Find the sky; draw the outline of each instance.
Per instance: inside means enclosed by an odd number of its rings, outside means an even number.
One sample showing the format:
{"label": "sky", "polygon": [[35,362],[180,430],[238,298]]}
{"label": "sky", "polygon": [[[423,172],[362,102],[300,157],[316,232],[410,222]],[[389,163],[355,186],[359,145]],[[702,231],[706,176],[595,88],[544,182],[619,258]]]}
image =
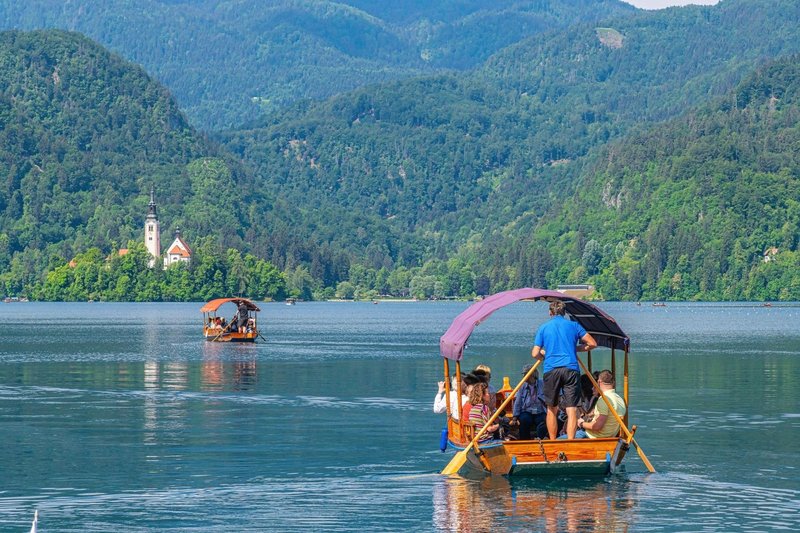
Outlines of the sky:
{"label": "sky", "polygon": [[720,0],[622,0],[637,7],[645,9],[659,9],[672,6],[681,6],[690,4],[705,5],[712,5],[718,3]]}

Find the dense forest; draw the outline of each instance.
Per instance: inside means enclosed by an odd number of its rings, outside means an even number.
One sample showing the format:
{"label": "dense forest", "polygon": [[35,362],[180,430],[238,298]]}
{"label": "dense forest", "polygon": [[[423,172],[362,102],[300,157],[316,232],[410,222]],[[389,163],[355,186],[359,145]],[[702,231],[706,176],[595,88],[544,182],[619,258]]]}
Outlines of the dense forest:
{"label": "dense forest", "polygon": [[228,128],[255,120],[264,112],[276,110],[300,98],[321,99],[369,84],[445,70],[472,68],[499,50],[532,35],[582,21],[590,21],[635,11],[631,6],[617,0],[421,0],[151,0],[106,0],[101,3],[91,0],[0,0],[0,29],[26,30],[52,28],[81,32],[146,69],[169,88],[193,124],[204,129]]}
{"label": "dense forest", "polygon": [[[800,5],[790,0],[725,0],[716,6],[640,12],[597,24],[579,24],[509,45],[475,69],[378,84],[318,102],[303,99],[249,127],[206,138],[192,127],[168,92],[143,71],[78,34],[56,31],[0,33],[0,175],[7,177],[0,198],[0,292],[53,300],[195,300],[234,294],[265,298],[470,297],[525,285],[551,287],[563,282],[595,284],[598,297],[610,299],[800,300],[797,130],[800,59]],[[190,265],[161,270],[144,268],[148,257],[140,241],[150,186],[156,186],[165,242],[178,226],[198,254]],[[390,1],[377,16],[400,25],[432,8],[419,3],[417,15],[403,13]]]}

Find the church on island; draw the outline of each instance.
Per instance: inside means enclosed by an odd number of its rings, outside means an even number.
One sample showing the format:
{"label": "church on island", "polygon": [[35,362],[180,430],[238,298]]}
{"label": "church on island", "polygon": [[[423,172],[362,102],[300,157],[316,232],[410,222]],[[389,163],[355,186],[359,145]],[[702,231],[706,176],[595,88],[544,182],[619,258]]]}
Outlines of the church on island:
{"label": "church on island", "polygon": [[[147,215],[145,221],[145,246],[152,257],[149,264],[151,269],[161,256],[160,227],[157,215],[157,208],[154,195],[154,188],[151,188],[150,199]],[[168,248],[163,258],[163,268],[166,268],[175,263],[181,262],[190,263],[192,256],[191,248],[181,236],[179,228],[175,230],[175,239]]]}

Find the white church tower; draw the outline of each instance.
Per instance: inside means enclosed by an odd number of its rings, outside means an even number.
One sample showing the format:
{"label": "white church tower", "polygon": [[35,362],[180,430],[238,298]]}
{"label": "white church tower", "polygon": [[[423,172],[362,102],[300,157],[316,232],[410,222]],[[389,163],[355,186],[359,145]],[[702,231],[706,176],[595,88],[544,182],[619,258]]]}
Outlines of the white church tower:
{"label": "white church tower", "polygon": [[157,216],[157,210],[154,195],[154,188],[151,186],[150,202],[148,208],[148,212],[145,221],[145,244],[148,251],[152,257],[149,262],[151,269],[155,264],[156,260],[161,256],[160,229],[159,222]]}

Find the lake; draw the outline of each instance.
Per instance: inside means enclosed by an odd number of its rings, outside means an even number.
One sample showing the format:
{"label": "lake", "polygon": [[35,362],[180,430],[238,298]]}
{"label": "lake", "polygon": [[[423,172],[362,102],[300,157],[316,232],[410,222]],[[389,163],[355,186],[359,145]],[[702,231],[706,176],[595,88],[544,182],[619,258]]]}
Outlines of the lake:
{"label": "lake", "polygon": [[[665,308],[629,303],[600,303],[631,337],[630,423],[638,425],[637,440],[658,472],[649,475],[632,447],[619,474],[603,479],[565,480],[447,479],[437,474],[453,454],[438,449],[444,417],[431,411],[442,369],[437,340],[467,302],[262,304],[259,319],[266,341],[251,346],[204,342],[200,304],[56,303],[0,303],[0,510],[0,531],[27,531],[38,508],[40,532],[247,531],[751,531],[800,530],[800,307],[739,304],[668,304]],[[548,313],[545,304],[520,303],[500,310],[475,330],[463,359],[466,370],[481,362],[492,366],[493,384],[499,386],[504,375],[516,383],[523,365],[529,362],[532,334]],[[608,366],[608,349],[593,352],[594,368]]]}

